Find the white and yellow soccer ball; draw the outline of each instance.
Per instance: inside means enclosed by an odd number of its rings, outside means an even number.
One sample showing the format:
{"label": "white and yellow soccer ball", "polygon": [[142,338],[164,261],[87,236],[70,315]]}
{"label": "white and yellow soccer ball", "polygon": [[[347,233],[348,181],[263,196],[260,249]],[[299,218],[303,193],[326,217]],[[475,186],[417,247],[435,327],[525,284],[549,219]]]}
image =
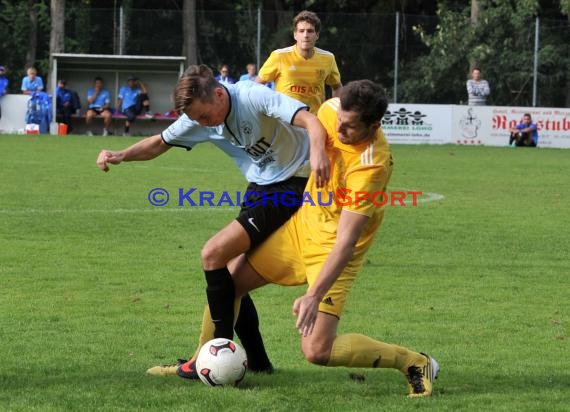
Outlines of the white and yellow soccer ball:
{"label": "white and yellow soccer ball", "polygon": [[232,340],[221,338],[216,338],[206,343],[200,350],[196,362],[196,369],[199,377],[206,385],[215,386],[231,385],[236,386],[243,380],[247,369],[247,358],[245,350]]}

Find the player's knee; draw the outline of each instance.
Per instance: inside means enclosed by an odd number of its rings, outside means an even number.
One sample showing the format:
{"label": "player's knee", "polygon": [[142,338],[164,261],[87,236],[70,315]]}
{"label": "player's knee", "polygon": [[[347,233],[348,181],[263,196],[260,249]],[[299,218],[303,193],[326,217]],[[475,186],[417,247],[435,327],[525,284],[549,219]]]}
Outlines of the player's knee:
{"label": "player's knee", "polygon": [[223,261],[223,254],[221,253],[222,249],[216,242],[212,240],[207,241],[201,251],[201,256],[202,264],[205,269],[213,269],[217,268],[221,265],[222,266],[226,265],[227,262]]}
{"label": "player's knee", "polygon": [[313,364],[320,365],[324,366],[328,364],[330,357],[330,348],[320,345],[311,345],[309,346],[305,345],[302,349],[305,357],[307,361]]}

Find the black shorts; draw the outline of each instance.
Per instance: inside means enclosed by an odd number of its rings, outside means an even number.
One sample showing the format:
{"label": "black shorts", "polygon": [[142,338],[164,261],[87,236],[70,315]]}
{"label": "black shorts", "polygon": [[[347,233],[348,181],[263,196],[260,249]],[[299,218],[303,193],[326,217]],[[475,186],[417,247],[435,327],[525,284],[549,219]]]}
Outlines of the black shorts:
{"label": "black shorts", "polygon": [[292,216],[299,208],[308,178],[298,177],[293,177],[285,181],[269,185],[259,185],[254,183],[250,183],[244,196],[239,215],[236,219],[244,228],[250,237],[250,250],[259,245]]}
{"label": "black shorts", "polygon": [[105,111],[109,111],[109,109],[108,108],[92,107],[87,109],[95,112],[97,114],[95,115],[100,115]]}
{"label": "black shorts", "polygon": [[123,110],[123,114],[127,117],[127,120],[132,123],[136,120],[137,116],[141,114],[143,109],[143,103],[149,99],[148,94],[142,93],[137,96],[135,104]]}

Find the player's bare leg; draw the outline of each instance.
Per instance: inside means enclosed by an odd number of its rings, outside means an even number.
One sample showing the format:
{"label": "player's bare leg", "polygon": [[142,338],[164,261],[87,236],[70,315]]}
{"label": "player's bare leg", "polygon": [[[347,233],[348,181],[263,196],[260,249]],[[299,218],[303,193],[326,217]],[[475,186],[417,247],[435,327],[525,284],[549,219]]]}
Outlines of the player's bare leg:
{"label": "player's bare leg", "polygon": [[361,334],[351,333],[336,335],[339,319],[335,316],[319,311],[312,334],[301,337],[301,344],[304,355],[309,362],[320,365],[329,366],[339,366],[365,368],[391,368],[400,370],[406,377],[408,381],[408,397],[422,397],[431,395],[434,381],[439,371],[439,365],[435,360],[424,354],[413,351],[407,348],[382,342]]}

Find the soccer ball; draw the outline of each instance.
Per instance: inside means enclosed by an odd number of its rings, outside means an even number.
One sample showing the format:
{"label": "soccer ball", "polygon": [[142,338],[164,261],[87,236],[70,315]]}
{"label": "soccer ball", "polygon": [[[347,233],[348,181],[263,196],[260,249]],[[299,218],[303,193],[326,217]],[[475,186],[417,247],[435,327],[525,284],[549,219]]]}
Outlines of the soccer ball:
{"label": "soccer ball", "polygon": [[241,382],[245,375],[247,366],[247,358],[245,350],[236,343],[231,340],[222,338],[216,338],[206,343],[200,350],[196,362],[196,369],[199,377],[206,385],[215,386],[231,385],[236,386]]}

